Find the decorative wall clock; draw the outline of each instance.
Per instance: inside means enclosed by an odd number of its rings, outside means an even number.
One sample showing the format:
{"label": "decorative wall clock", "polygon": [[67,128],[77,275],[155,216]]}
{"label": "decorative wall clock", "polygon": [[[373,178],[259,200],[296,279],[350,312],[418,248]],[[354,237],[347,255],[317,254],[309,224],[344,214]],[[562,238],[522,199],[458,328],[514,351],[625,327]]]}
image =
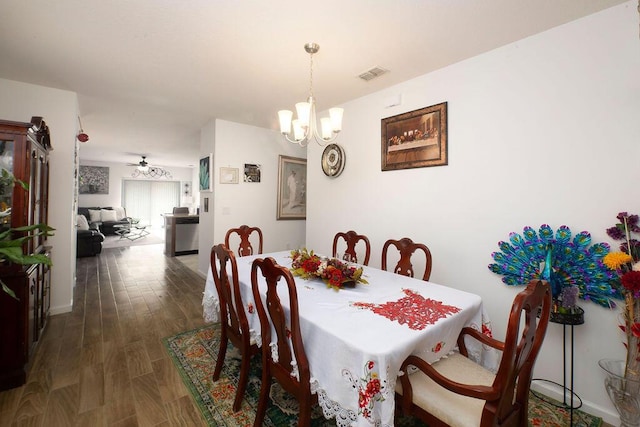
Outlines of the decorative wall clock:
{"label": "decorative wall clock", "polygon": [[335,177],[339,176],[342,172],[345,166],[346,159],[344,151],[339,145],[335,144],[329,144],[324,150],[322,155],[321,162],[323,171],[327,176],[331,177]]}

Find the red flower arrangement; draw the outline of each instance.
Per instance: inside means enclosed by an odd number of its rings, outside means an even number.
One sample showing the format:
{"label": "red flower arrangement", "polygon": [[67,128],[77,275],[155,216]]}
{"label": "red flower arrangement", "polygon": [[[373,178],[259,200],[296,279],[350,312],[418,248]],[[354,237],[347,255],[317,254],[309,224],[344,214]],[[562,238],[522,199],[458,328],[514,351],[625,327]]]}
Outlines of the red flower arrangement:
{"label": "red flower arrangement", "polygon": [[327,285],[327,287],[338,290],[348,284],[355,283],[367,284],[368,282],[362,277],[363,269],[352,264],[349,264],[334,258],[327,258],[321,257],[306,249],[300,249],[291,251],[292,265],[290,270],[294,276],[299,276],[306,280],[317,278],[322,279]]}

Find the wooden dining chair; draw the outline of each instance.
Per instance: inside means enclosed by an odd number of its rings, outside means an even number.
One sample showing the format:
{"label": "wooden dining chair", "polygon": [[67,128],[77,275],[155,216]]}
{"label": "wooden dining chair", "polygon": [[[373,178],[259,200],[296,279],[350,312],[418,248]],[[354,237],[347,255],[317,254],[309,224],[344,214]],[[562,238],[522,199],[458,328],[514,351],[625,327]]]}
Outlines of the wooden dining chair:
{"label": "wooden dining chair", "polygon": [[220,344],[213,376],[214,382],[219,379],[226,355],[228,340],[239,350],[241,357],[240,375],[233,406],[234,411],[239,411],[246,388],[249,375],[249,365],[251,357],[259,352],[258,345],[250,338],[249,326],[239,286],[236,260],[233,252],[224,245],[219,244],[212,247],[210,259],[212,273],[220,303],[220,313],[221,331]]}
{"label": "wooden dining chair", "polygon": [[238,249],[238,256],[242,257],[243,256],[254,255],[254,250],[252,244],[251,246],[252,233],[256,233],[258,242],[258,249],[257,254],[262,254],[263,248],[263,237],[261,229],[257,227],[250,227],[246,225],[239,226],[241,227],[229,229],[225,236],[225,245],[230,249],[230,238],[236,235],[241,240]]}
{"label": "wooden dining chair", "polygon": [[[528,399],[533,368],[547,329],[552,298],[549,284],[544,281],[534,280],[515,297],[509,318],[505,341],[501,342],[486,335],[475,329],[464,327],[458,339],[459,352],[430,364],[416,356],[409,356],[402,364],[401,371],[405,373],[396,384],[397,403],[401,413],[415,415],[432,427],[448,426],[461,427],[477,427],[500,426],[519,427],[528,425]],[[468,352],[464,342],[467,335],[483,344],[502,351],[502,356],[496,375],[468,358]],[[415,372],[407,375],[407,369],[411,365],[419,369]]]}
{"label": "wooden dining chair", "polygon": [[[261,326],[262,346],[262,381],[254,427],[262,426],[268,402],[272,378],[276,379],[284,389],[295,397],[299,404],[299,417],[297,426],[310,426],[312,404],[317,403],[317,395],[311,393],[309,365],[304,347],[299,323],[298,300],[294,279],[290,271],[285,267],[278,265],[272,257],[253,260],[251,274],[252,290]],[[283,308],[278,293],[277,284],[281,284],[288,296],[289,302],[288,315]],[[262,296],[259,289],[259,272],[266,279],[267,291]],[[272,328],[275,334],[272,344]]]}
{"label": "wooden dining chair", "polygon": [[365,235],[359,235],[353,230],[345,232],[339,232],[334,236],[332,254],[333,258],[338,257],[338,253],[337,249],[340,241],[343,240],[346,245],[346,249],[342,258],[346,261],[355,263],[359,262],[357,257],[356,248],[359,242],[363,242],[365,251],[364,259],[360,263],[367,266],[370,258],[371,246],[369,240]]}
{"label": "wooden dining chair", "polygon": [[431,253],[428,247],[421,243],[415,243],[409,238],[403,238],[399,240],[395,240],[391,239],[386,241],[382,250],[382,259],[381,266],[383,270],[387,270],[387,260],[389,248],[393,245],[399,251],[400,259],[392,272],[410,277],[414,277],[414,272],[413,265],[411,262],[412,255],[417,251],[422,251],[425,256],[425,271],[421,280],[428,281],[430,277],[432,266],[432,260]]}

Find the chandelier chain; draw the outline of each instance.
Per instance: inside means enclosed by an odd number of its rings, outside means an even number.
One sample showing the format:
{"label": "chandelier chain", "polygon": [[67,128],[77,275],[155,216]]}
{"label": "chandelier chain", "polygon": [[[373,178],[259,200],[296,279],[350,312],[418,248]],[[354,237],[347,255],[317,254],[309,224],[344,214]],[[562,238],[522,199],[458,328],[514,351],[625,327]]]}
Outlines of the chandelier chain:
{"label": "chandelier chain", "polygon": [[311,53],[310,56],[310,82],[309,97],[313,97],[313,53]]}

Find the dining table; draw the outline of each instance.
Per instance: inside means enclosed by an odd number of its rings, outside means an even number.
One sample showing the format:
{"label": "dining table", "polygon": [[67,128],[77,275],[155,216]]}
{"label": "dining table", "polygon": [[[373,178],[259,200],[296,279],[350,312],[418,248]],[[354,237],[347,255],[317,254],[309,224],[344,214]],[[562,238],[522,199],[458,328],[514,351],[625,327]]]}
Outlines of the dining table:
{"label": "dining table", "polygon": [[[295,277],[299,308],[301,333],[311,372],[311,389],[317,396],[325,418],[335,418],[337,426],[394,426],[395,388],[402,362],[410,355],[417,355],[431,364],[457,349],[457,338],[462,328],[468,326],[489,334],[487,315],[483,313],[481,297],[472,293],[371,267],[358,265],[363,269],[363,278],[369,283],[335,289],[330,288],[320,279],[306,279]],[[291,250],[236,258],[239,284],[252,340],[260,344],[260,324],[251,287],[251,266],[256,258],[272,257],[281,266],[291,267]],[[203,313],[207,322],[220,322],[219,302],[211,270],[209,268],[203,298]],[[481,359],[482,346],[469,343],[471,357]],[[289,306],[288,293],[280,294],[285,311]],[[261,294],[267,292],[264,278],[258,275]]]}

